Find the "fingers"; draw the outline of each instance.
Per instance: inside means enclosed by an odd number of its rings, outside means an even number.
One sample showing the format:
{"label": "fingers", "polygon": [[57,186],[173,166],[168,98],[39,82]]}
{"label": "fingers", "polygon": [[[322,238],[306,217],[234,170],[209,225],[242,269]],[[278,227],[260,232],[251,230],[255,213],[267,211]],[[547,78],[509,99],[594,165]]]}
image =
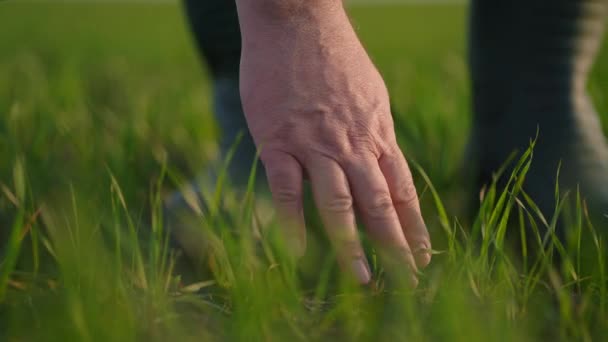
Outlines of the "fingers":
{"label": "fingers", "polygon": [[295,158],[288,154],[280,152],[273,152],[263,156],[263,161],[266,172],[269,185],[278,214],[280,222],[284,223],[284,228],[283,232],[285,241],[293,252],[295,257],[300,257],[304,255],[306,244],[306,239],[305,222],[303,210],[302,189],[302,179],[303,175],[301,166]]}
{"label": "fingers", "polygon": [[370,236],[374,240],[387,252],[384,258],[389,258],[390,264],[397,268],[392,272],[399,272],[403,264],[411,271],[408,275],[413,286],[417,285],[417,280],[415,276],[417,269],[416,263],[409,245],[404,235],[399,218],[395,209],[388,184],[375,158],[371,157],[358,161],[347,168],[347,172],[357,208],[364,222]]}
{"label": "fingers", "polygon": [[[355,203],[370,236],[381,246],[380,252],[396,267],[393,271],[409,278],[408,280],[414,287],[417,283],[416,274],[418,268],[425,267],[430,261],[430,238],[420,212],[418,199],[409,168],[403,154],[397,150],[398,153],[386,154],[378,160],[374,156],[362,157],[355,162],[347,163],[343,168],[335,160],[321,156],[311,159],[305,166],[312,185],[315,201],[329,237],[337,253],[338,260],[343,269],[350,271],[360,283],[365,284],[371,282],[371,273],[358,236],[354,208]],[[281,220],[288,223],[285,229],[285,236],[299,256],[304,254],[306,238],[302,199],[302,180],[304,171],[298,161],[289,154],[279,152],[263,156],[269,184]],[[403,273],[403,266],[407,267],[411,272]]]}
{"label": "fingers", "polygon": [[399,218],[405,237],[413,251],[418,267],[426,267],[430,262],[431,256],[430,252],[431,248],[431,241],[425,224],[420,211],[419,201],[413,181],[411,173],[404,156],[397,148],[394,154],[386,154],[380,158],[379,165],[388,185],[393,203]]}
{"label": "fingers", "polygon": [[346,176],[340,166],[334,160],[323,157],[316,157],[307,167],[312,186],[314,196],[320,215],[329,237],[336,250],[338,261],[343,269],[350,271],[360,283],[367,284],[371,279],[371,275],[357,232],[355,217],[353,206],[353,201]]}

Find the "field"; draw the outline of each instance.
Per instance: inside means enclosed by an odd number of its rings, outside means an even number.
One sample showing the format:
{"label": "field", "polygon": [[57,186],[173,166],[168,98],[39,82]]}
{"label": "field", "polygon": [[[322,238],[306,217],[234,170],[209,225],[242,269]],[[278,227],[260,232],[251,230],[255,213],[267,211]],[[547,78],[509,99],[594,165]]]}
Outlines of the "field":
{"label": "field", "polygon": [[[362,290],[341,279],[318,226],[311,211],[312,249],[297,268],[270,238],[259,247],[245,233],[256,198],[249,196],[227,209],[229,218],[219,214],[201,220],[200,226],[210,241],[212,259],[205,265],[192,265],[167,248],[160,208],[163,197],[197,175],[216,157],[216,131],[210,110],[209,83],[188,35],[179,5],[167,3],[97,4],[0,2],[0,330],[0,341],[263,340],[400,340],[517,341],[555,338],[561,340],[600,340],[608,335],[608,277],[604,241],[584,218],[584,211],[579,205],[572,214],[571,235],[584,237],[564,246],[551,239],[543,248],[527,246],[533,253],[512,255],[501,240],[505,230],[518,225],[505,223],[511,210],[523,221],[534,216],[534,210],[524,211],[510,195],[517,191],[517,183],[503,194],[492,187],[476,222],[467,216],[463,204],[469,196],[460,174],[470,121],[469,89],[465,58],[466,7],[459,5],[393,5],[350,8],[354,24],[388,84],[399,124],[397,133],[407,157],[421,166],[414,172],[437,253],[415,292],[389,288],[380,276],[375,287]],[[588,87],[607,126],[608,122],[608,44],[604,45]],[[524,154],[518,175],[523,175],[530,157]],[[553,267],[553,259],[559,259],[561,267]]]}

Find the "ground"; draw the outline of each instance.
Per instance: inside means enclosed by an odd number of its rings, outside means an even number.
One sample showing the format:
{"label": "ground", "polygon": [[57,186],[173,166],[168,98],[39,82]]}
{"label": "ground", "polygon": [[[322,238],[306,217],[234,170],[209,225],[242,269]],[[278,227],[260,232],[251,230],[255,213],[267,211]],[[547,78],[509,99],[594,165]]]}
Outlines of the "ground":
{"label": "ground", "polygon": [[[339,279],[330,253],[322,253],[324,242],[313,243],[308,257],[296,270],[270,238],[256,246],[245,232],[255,200],[250,195],[227,209],[228,215],[212,214],[199,222],[209,241],[210,259],[202,267],[184,266],[183,257],[172,255],[165,246],[160,207],[161,198],[199,173],[216,155],[216,131],[210,110],[209,83],[190,40],[179,5],[169,3],[129,4],[26,3],[7,1],[0,3],[0,205],[0,340],[20,341],[57,340],[202,340],[231,339],[264,340],[349,338],[360,339],[466,340],[599,339],[608,333],[608,284],[604,242],[584,220],[584,211],[579,205],[572,214],[571,243],[559,244],[549,236],[542,250],[534,241],[511,255],[502,241],[510,211],[523,221],[534,219],[541,235],[547,230],[532,207],[526,211],[514,198],[520,189],[515,181],[504,196],[490,188],[476,222],[471,220],[461,205],[468,200],[460,172],[470,118],[469,91],[465,58],[466,7],[461,5],[396,5],[351,7],[350,12],[358,33],[387,81],[394,106],[400,143],[415,168],[416,181],[422,195],[424,214],[434,239],[437,253],[415,292],[391,286],[381,274],[372,289],[360,289]],[[588,85],[604,122],[608,124],[608,43],[604,47]],[[524,155],[517,180],[524,174],[529,158]],[[316,226],[313,212],[310,225]]]}

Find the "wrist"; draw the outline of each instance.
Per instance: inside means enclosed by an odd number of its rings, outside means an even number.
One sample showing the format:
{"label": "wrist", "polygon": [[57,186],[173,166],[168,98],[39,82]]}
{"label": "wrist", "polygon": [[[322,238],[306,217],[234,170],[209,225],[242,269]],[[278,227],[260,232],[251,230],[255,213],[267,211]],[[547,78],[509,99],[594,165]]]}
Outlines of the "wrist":
{"label": "wrist", "polygon": [[318,17],[326,14],[330,14],[337,10],[343,9],[343,5],[342,0],[236,0],[240,16],[247,16],[252,15],[257,17],[266,21],[274,22],[291,21],[299,18],[314,17]]}
{"label": "wrist", "polygon": [[338,28],[350,25],[341,0],[236,0],[244,46],[252,42],[257,45],[262,40],[275,40],[279,37],[285,37],[294,38],[300,35],[320,34],[333,31]]}

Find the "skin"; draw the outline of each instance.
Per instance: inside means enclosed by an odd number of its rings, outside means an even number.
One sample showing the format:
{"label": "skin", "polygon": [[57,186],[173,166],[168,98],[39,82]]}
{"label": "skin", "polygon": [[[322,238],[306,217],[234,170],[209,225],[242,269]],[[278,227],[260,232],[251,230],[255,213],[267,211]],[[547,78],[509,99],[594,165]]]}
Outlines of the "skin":
{"label": "skin", "polygon": [[356,36],[341,2],[336,0],[237,0],[243,43],[240,78],[242,103],[250,131],[261,153],[261,160],[265,168],[274,201],[280,216],[286,222],[285,237],[291,243],[296,254],[301,255],[305,249],[305,227],[302,199],[303,179],[310,180],[315,201],[329,236],[336,250],[340,265],[360,283],[365,284],[371,282],[371,275],[357,232],[356,217],[360,218],[369,236],[377,245],[386,264],[406,274],[411,286],[417,285],[416,271],[429,264],[431,243],[420,209],[418,197],[406,159],[397,144],[390,108],[388,91],[382,78]]}

